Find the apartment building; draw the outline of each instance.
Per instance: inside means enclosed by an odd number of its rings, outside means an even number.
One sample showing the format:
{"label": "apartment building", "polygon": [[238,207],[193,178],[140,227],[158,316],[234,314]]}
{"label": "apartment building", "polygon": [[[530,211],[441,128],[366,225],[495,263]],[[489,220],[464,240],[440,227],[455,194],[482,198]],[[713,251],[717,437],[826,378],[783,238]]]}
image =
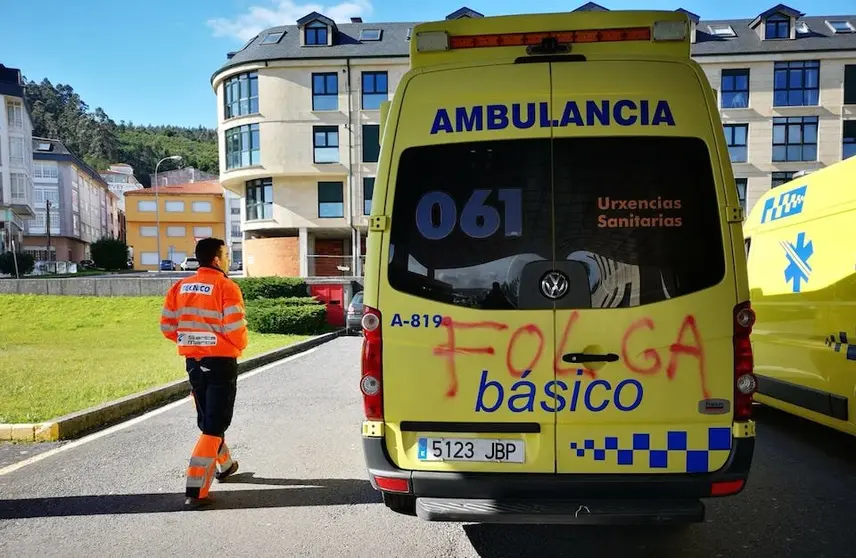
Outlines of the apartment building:
{"label": "apartment building", "polygon": [[[242,261],[242,247],[243,235],[241,227],[241,201],[240,196],[230,190],[223,189],[225,212],[225,240],[229,249],[230,259],[234,268],[238,269]],[[164,186],[172,184],[189,183],[204,181],[219,181],[219,175],[199,170],[193,167],[187,167],[157,173],[157,185]]]}
{"label": "apartment building", "polygon": [[763,193],[792,179],[797,172],[810,172],[833,164],[856,153],[856,15],[836,16],[811,16],[787,6],[780,4],[750,19],[719,21],[701,21],[693,14],[693,57],[701,64],[717,96],[739,194],[747,213]]}
{"label": "apartment building", "polygon": [[281,26],[263,32],[238,52],[229,54],[229,61],[213,75],[212,84],[217,94],[221,169],[220,180],[224,187],[242,197],[243,229],[243,266],[246,275],[328,276],[347,277],[359,276],[379,150],[380,104],[394,93],[395,86],[408,68],[407,38],[412,23],[363,24],[358,18],[341,25],[315,11],[298,21],[296,26]]}
{"label": "apartment building", "polygon": [[125,212],[125,204],[124,193],[130,191],[143,188],[145,186],[138,181],[134,174],[134,170],[132,166],[124,163],[110,164],[109,169],[101,171],[100,174],[107,183],[109,190],[115,194],[118,200],[118,209]]}
{"label": "apartment building", "polygon": [[118,199],[98,172],[69,150],[61,140],[35,137],[30,142],[34,160],[33,169],[34,185],[33,196],[34,218],[27,222],[24,241],[24,250],[32,254],[37,261],[78,261],[91,258],[90,244],[104,237],[121,238],[123,234]]}
{"label": "apartment building", "polygon": [[33,125],[30,112],[25,100],[22,75],[19,69],[6,67],[0,63],[0,252],[12,251],[13,241],[16,250],[20,250],[24,242],[25,221],[34,217],[33,198],[33,167],[32,138]]}
{"label": "apartment building", "polygon": [[128,245],[132,252],[135,269],[154,270],[159,268],[160,260],[171,260],[178,266],[187,257],[194,257],[196,242],[200,239],[213,236],[223,238],[225,234],[225,209],[223,189],[217,181],[198,182],[148,188],[126,192],[126,212]]}
{"label": "apartment building", "polygon": [[202,171],[193,167],[186,167],[177,169],[159,171],[156,176],[153,173],[150,177],[152,181],[151,185],[164,186],[205,181],[216,181],[220,177],[216,174]]}
{"label": "apartment building", "polygon": [[[348,23],[338,23],[314,11],[291,25],[275,26],[260,33],[237,51],[214,73],[211,81],[217,100],[222,186],[243,197],[244,268],[247,275],[361,276],[367,220],[377,168],[380,103],[392,97],[402,74],[408,70],[409,40],[414,23],[367,23],[355,17]],[[685,10],[691,20],[692,56],[701,63],[718,97],[740,196],[747,212],[763,192],[782,183],[799,171],[816,169],[836,162],[856,150],[856,16],[809,16],[780,4],[759,15],[740,20],[706,21]],[[445,18],[450,19],[484,17],[479,12],[463,7]],[[602,6],[589,2],[576,10],[607,10]]]}

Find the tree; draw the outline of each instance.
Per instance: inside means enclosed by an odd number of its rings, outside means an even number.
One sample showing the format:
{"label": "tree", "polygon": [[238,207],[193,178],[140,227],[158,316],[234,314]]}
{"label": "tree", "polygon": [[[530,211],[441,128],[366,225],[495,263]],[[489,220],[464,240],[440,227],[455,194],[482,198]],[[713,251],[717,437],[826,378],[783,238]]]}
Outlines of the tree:
{"label": "tree", "polygon": [[17,270],[19,275],[25,275],[31,273],[35,267],[35,259],[31,254],[24,252],[18,252],[13,255],[13,252],[8,251],[0,255],[0,273],[4,274],[15,275],[16,271],[15,262],[15,258],[17,258]]}
{"label": "tree", "polygon": [[129,253],[127,245],[122,241],[118,239],[105,237],[98,240],[90,245],[90,252],[96,267],[101,269],[114,270],[127,269]]}
{"label": "tree", "polygon": [[219,160],[216,130],[203,127],[155,126],[142,126],[120,120],[118,126],[100,106],[92,111],[70,85],[60,84],[54,85],[46,78],[39,83],[25,79],[25,95],[32,109],[34,135],[61,140],[67,148],[97,170],[105,170],[112,162],[123,162],[133,166],[138,178],[144,185],[150,185],[157,161],[166,156],[182,155],[184,165],[192,166],[206,172],[219,173]]}

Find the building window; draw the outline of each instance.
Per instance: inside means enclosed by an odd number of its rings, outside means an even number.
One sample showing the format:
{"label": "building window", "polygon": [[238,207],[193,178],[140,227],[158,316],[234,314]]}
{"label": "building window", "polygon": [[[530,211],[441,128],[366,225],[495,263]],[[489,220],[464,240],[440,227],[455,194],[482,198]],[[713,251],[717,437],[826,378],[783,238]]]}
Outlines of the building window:
{"label": "building window", "polygon": [[318,182],[318,215],[322,218],[339,218],[344,217],[344,193],[343,182]]}
{"label": "building window", "polygon": [[19,101],[8,100],[6,105],[8,117],[8,124],[10,128],[17,129],[23,129],[23,104]]}
{"label": "building window", "polygon": [[741,163],[747,161],[747,146],[748,124],[725,124],[724,130],[731,163]]}
{"label": "building window", "polygon": [[244,115],[255,114],[259,112],[258,82],[258,77],[256,72],[250,72],[237,75],[230,78],[224,83],[224,94],[225,116],[226,119]]}
{"label": "building window", "polygon": [[11,137],[13,138],[9,138],[10,150],[10,165],[24,166],[25,159],[24,148],[24,142],[23,138]]}
{"label": "building window", "polygon": [[844,104],[851,105],[856,105],[856,65],[845,65],[844,76]]}
{"label": "building window", "polygon": [[790,18],[780,14],[775,14],[767,17],[765,24],[765,39],[786,39],[790,37]]}
{"label": "building window", "polygon": [[317,73],[312,75],[312,107],[314,111],[338,110],[338,75],[335,73]]}
{"label": "building window", "polygon": [[793,179],[794,172],[773,172],[771,179],[771,188],[775,188],[789,182]]}
{"label": "building window", "polygon": [[371,211],[373,195],[373,191],[375,182],[375,177],[365,177],[363,180],[364,215],[370,215]]}
{"label": "building window", "polygon": [[157,226],[140,226],[140,237],[157,237]]}
{"label": "building window", "polygon": [[48,180],[54,181],[58,179],[58,168],[56,162],[35,161],[33,166],[34,172],[33,176],[35,179]]}
{"label": "building window", "polygon": [[736,178],[736,184],[739,203],[744,213],[744,219],[747,211],[746,200],[746,195],[748,179],[746,178]]}
{"label": "building window", "polygon": [[141,260],[140,258],[141,265],[159,265],[159,258],[157,252],[143,252],[140,254]]}
{"label": "building window", "polygon": [[363,148],[362,153],[362,158],[363,162],[378,162],[380,149],[379,138],[379,125],[363,125],[362,128]]}
{"label": "building window", "polygon": [[210,201],[192,201],[192,211],[199,213],[210,213],[212,210],[212,205]]}
{"label": "building window", "polygon": [[328,45],[328,29],[326,25],[321,22],[313,21],[306,26],[305,31],[305,45]]}
{"label": "building window", "polygon": [[193,234],[195,238],[208,238],[213,236],[213,228],[209,226],[195,226],[193,229]]}
{"label": "building window", "polygon": [[774,106],[816,106],[819,102],[819,61],[792,61],[790,62],[776,62],[774,68]]}
{"label": "building window", "polygon": [[749,97],[749,69],[727,69],[722,71],[721,82],[721,108],[747,108]]}
{"label": "building window", "polygon": [[796,161],[817,161],[817,139],[818,117],[778,117],[773,119],[773,162]]}
{"label": "building window", "polygon": [[379,109],[382,102],[388,100],[388,76],[387,72],[362,72],[362,108],[365,110],[375,110]]}
{"label": "building window", "polygon": [[11,198],[14,200],[27,200],[27,178],[25,174],[17,173],[10,173],[11,185]]}
{"label": "building window", "polygon": [[72,223],[73,235],[79,236],[80,230],[79,217],[77,214],[73,214],[72,217]]}
{"label": "building window", "polygon": [[231,226],[231,237],[234,238],[241,238],[242,236],[241,226],[240,223],[232,223]]}
{"label": "building window", "polygon": [[339,147],[338,128],[335,126],[315,126],[313,129],[313,159],[315,163],[335,163],[339,162]]}
{"label": "building window", "polygon": [[185,205],[184,201],[178,201],[172,200],[174,201],[166,201],[165,206],[165,212],[181,212],[185,211]]}
{"label": "building window", "polygon": [[167,226],[167,237],[182,237],[186,236],[186,226]]}
{"label": "building window", "polygon": [[856,120],[848,120],[843,122],[843,136],[842,141],[843,145],[842,154],[842,158],[845,159],[856,155]]}
{"label": "building window", "polygon": [[227,169],[231,169],[256,165],[260,164],[260,149],[259,124],[252,124],[235,127],[227,130],[225,134],[226,146],[226,163]]}
{"label": "building window", "polygon": [[265,219],[272,219],[273,194],[272,189],[272,179],[270,178],[252,180],[246,183],[246,221]]}
{"label": "building window", "polygon": [[141,200],[137,202],[137,207],[138,211],[143,212],[154,212],[158,209],[155,201],[145,201]]}

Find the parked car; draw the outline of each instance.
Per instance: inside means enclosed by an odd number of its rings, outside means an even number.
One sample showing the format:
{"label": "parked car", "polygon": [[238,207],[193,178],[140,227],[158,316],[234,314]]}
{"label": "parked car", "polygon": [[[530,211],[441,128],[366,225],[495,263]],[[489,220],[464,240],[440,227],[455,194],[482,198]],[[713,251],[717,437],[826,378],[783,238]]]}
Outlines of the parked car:
{"label": "parked car", "polygon": [[197,259],[192,257],[188,257],[182,262],[181,267],[182,271],[197,270],[199,267],[199,263]]}
{"label": "parked car", "polygon": [[363,292],[358,292],[353,296],[347,309],[346,320],[346,329],[348,334],[354,331],[361,332],[361,322],[363,311]]}
{"label": "parked car", "polygon": [[79,262],[80,267],[84,269],[95,269],[95,263],[93,260],[89,259],[84,259]]}
{"label": "parked car", "polygon": [[176,271],[176,266],[174,261],[168,259],[165,259],[160,261],[160,270],[165,271]]}

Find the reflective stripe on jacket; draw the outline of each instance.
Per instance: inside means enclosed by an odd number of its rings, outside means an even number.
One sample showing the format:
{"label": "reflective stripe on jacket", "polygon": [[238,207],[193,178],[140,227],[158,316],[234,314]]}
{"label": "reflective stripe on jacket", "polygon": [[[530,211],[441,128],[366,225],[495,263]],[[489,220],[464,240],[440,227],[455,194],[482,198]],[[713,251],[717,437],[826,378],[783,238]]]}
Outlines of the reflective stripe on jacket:
{"label": "reflective stripe on jacket", "polygon": [[186,357],[240,357],[248,342],[244,302],[241,290],[236,283],[219,270],[201,267],[196,274],[178,281],[171,287],[166,296],[160,320],[160,327],[163,335],[177,344],[179,354]]}

